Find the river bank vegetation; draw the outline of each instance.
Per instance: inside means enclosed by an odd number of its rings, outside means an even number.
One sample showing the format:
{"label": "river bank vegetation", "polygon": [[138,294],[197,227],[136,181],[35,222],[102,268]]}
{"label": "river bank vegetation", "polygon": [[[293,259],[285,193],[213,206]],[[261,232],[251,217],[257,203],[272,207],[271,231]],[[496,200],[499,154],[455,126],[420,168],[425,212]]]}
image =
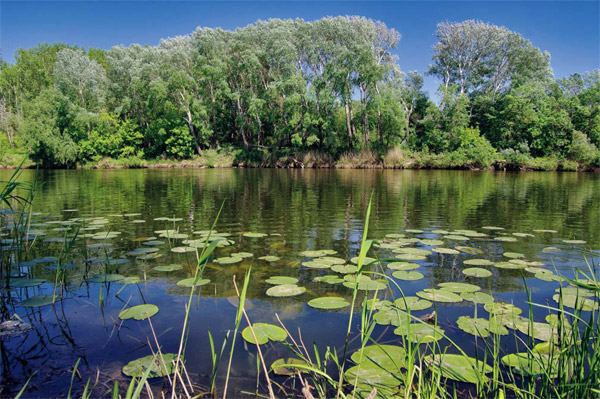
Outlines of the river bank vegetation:
{"label": "river bank vegetation", "polygon": [[393,54],[400,41],[400,33],[382,23],[362,17],[329,17],[310,22],[297,19],[260,21],[234,31],[201,27],[189,35],[162,40],[158,46],[115,46],[109,50],[80,48],[61,43],[43,44],[16,52],[14,63],[0,63],[0,165],[11,166],[28,157],[30,163],[46,167],[272,166],[300,167],[495,168],[499,169],[580,170],[600,168],[600,74],[597,70],[555,80],[550,63],[550,55],[533,46],[526,38],[505,28],[473,20],[438,24],[437,39],[428,73],[441,81],[435,100],[423,92],[423,75],[399,69],[402,61]]}

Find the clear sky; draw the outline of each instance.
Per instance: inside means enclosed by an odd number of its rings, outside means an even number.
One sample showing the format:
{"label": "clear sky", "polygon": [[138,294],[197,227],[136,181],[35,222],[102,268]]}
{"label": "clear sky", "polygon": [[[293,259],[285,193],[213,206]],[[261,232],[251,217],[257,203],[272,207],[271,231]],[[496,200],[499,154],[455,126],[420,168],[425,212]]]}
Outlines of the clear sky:
{"label": "clear sky", "polygon": [[[575,72],[582,72],[600,68],[600,1],[531,1],[527,2],[507,1],[389,1],[377,2],[341,1],[325,2],[281,1],[277,2],[255,1],[234,2],[222,1],[205,2],[197,1],[20,1],[0,0],[0,45],[3,59],[13,63],[15,49],[32,47],[40,42],[63,42],[75,45],[108,49],[114,45],[134,43],[156,45],[160,39],[191,33],[197,26],[218,27],[233,29],[247,25],[259,19],[278,18],[301,18],[308,20],[337,15],[360,15],[383,21],[386,25],[399,31],[402,36],[397,52],[401,68],[406,71],[416,70],[423,74],[431,60],[431,48],[436,41],[435,36],[436,24],[441,21],[461,21],[467,19],[477,19],[506,27],[520,33],[538,47],[551,53],[555,77],[563,77]],[[433,78],[426,78],[425,88],[433,95],[439,83]]]}

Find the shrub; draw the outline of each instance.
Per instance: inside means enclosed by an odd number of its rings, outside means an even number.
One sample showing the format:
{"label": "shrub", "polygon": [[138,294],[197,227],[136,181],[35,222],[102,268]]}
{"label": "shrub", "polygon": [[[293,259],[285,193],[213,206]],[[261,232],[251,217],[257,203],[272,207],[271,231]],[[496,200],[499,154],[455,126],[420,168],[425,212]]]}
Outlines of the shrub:
{"label": "shrub", "polygon": [[168,156],[174,158],[179,159],[190,158],[194,154],[193,141],[188,129],[185,127],[178,127],[173,129],[169,132],[165,141],[166,148],[165,150]]}
{"label": "shrub", "polygon": [[600,152],[596,146],[590,142],[590,140],[587,135],[583,133],[578,131],[573,131],[573,140],[569,152],[569,159],[575,161],[588,164],[594,162],[600,156]]}

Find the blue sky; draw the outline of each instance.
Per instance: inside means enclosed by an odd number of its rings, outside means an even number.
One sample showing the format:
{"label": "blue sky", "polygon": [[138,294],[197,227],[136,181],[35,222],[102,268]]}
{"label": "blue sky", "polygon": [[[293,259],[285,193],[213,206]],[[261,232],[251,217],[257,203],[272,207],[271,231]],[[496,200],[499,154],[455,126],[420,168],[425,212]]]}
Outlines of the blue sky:
{"label": "blue sky", "polygon": [[[20,1],[0,0],[0,45],[3,59],[13,62],[15,49],[32,47],[40,42],[64,42],[80,46],[108,49],[114,45],[135,43],[155,45],[163,38],[187,34],[199,26],[218,27],[229,29],[244,26],[259,19],[278,18],[300,18],[312,20],[331,15],[362,15],[385,22],[387,26],[398,30],[402,36],[397,52],[401,68],[406,71],[415,70],[424,73],[431,60],[431,48],[436,41],[435,36],[436,24],[441,21],[461,21],[467,19],[477,19],[503,26],[520,33],[538,47],[551,53],[555,77],[563,77],[575,72],[584,72],[600,67],[600,1],[531,1],[527,2],[461,1],[406,1],[362,2],[344,1],[320,2],[282,1],[278,2],[256,1],[231,2],[225,1],[202,2],[198,1],[134,1],[128,2],[106,1]],[[433,95],[439,83],[434,78],[428,77],[424,87]]]}

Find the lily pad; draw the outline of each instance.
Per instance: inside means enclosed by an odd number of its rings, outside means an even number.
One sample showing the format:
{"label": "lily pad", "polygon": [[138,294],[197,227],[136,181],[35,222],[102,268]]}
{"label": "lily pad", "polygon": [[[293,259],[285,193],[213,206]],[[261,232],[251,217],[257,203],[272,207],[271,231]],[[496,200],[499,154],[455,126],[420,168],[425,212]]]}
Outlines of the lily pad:
{"label": "lily pad", "polygon": [[292,376],[296,375],[298,371],[303,372],[303,369],[292,367],[295,365],[306,366],[306,363],[300,359],[294,358],[282,358],[278,359],[271,364],[271,369],[275,375],[286,376]]}
{"label": "lily pad", "polygon": [[451,235],[446,235],[442,237],[445,239],[457,241],[465,241],[469,240],[469,238],[463,235],[449,234]]}
{"label": "lily pad", "polygon": [[394,301],[394,305],[399,309],[409,311],[415,311],[424,310],[429,308],[433,305],[429,300],[421,299],[415,296],[407,296],[399,298]]}
{"label": "lily pad", "polygon": [[407,323],[397,327],[393,332],[397,335],[406,336],[408,341],[421,344],[434,342],[443,338],[444,330],[438,327],[423,323]]}
{"label": "lily pad", "polygon": [[268,289],[265,293],[269,296],[278,297],[288,297],[300,295],[306,291],[306,287],[301,287],[294,284],[284,284],[280,285],[276,285]]}
{"label": "lily pad", "polygon": [[241,262],[243,259],[239,257],[221,257],[214,260],[215,263],[224,264],[232,264]]}
{"label": "lily pad", "polygon": [[325,249],[321,250],[308,250],[300,252],[299,255],[303,257],[307,257],[312,258],[325,256],[329,255],[333,255],[337,253],[338,252],[334,250]]}
{"label": "lily pad", "polygon": [[463,299],[472,302],[480,304],[484,304],[494,302],[494,298],[490,295],[482,292],[464,292],[459,295],[463,298]]}
{"label": "lily pad", "polygon": [[356,280],[358,280],[358,284],[357,288],[360,290],[370,291],[381,290],[385,289],[387,286],[385,280],[374,280],[364,275],[357,276],[355,275],[345,275],[344,277],[345,283],[344,281],[343,285],[349,288],[354,289]]}
{"label": "lily pad", "polygon": [[424,245],[430,246],[434,246],[443,245],[444,243],[444,241],[435,239],[422,239],[421,242]]}
{"label": "lily pad", "polygon": [[[548,376],[553,378],[557,373],[557,357],[546,353],[534,352],[532,349],[532,352],[518,353],[510,354],[502,357],[501,360],[503,364],[514,369],[518,373],[527,376],[536,376],[545,375],[551,368],[553,371],[553,375]],[[551,360],[553,356],[555,360]]]}
{"label": "lily pad", "polygon": [[[364,262],[363,260],[363,265],[367,265],[372,263],[376,261],[376,259],[374,258],[369,257],[365,257]],[[351,258],[350,262],[354,264],[358,264],[359,257],[355,257]]]}
{"label": "lily pad", "polygon": [[564,243],[575,245],[578,244],[586,244],[587,242],[588,241],[580,240],[563,240]]}
{"label": "lily pad", "polygon": [[11,289],[33,287],[38,286],[46,282],[48,280],[43,279],[31,278],[12,278],[10,281],[10,285],[9,285]]}
{"label": "lily pad", "polygon": [[493,265],[493,262],[487,259],[468,259],[463,262],[464,264],[472,266],[484,266]]}
{"label": "lily pad", "polygon": [[476,267],[472,268],[468,268],[463,270],[462,273],[468,276],[473,277],[477,277],[482,278],[491,277],[493,273],[488,270],[482,268]]}
{"label": "lily pad", "polygon": [[329,284],[335,284],[342,283],[346,280],[336,275],[325,275],[323,276],[319,276],[314,278],[313,281],[316,282],[323,282]]}
{"label": "lily pad", "polygon": [[303,261],[302,266],[314,269],[323,269],[330,268],[333,264],[327,261],[322,261],[321,259],[317,258],[317,259],[309,261],[304,262]]}
{"label": "lily pad", "polygon": [[471,292],[475,292],[481,290],[479,286],[472,284],[456,282],[446,282],[438,284],[441,290],[453,292],[458,293]]}
{"label": "lily pad", "polygon": [[481,249],[476,248],[467,246],[456,246],[455,248],[461,252],[473,255],[480,255],[484,253]]}
{"label": "lily pad", "polygon": [[183,279],[177,282],[177,286],[190,288],[194,286],[196,287],[198,286],[202,286],[207,284],[210,283],[211,279],[198,279],[195,281],[194,277],[189,278]]}
{"label": "lily pad", "polygon": [[395,258],[407,261],[418,261],[425,260],[427,256],[423,255],[422,255],[402,253],[397,255],[396,254]]}
{"label": "lily pad", "polygon": [[265,280],[266,283],[274,285],[294,284],[298,283],[299,280],[297,278],[286,276],[271,276],[269,279]]}
{"label": "lily pad", "polygon": [[249,238],[262,238],[268,235],[266,233],[252,232],[246,232],[242,234],[244,235],[242,236]]}
{"label": "lily pad", "polygon": [[388,264],[387,263],[387,267],[392,270],[407,271],[413,270],[419,268],[419,264],[410,262],[393,262]]}
{"label": "lily pad", "polygon": [[504,252],[503,255],[505,257],[512,258],[510,259],[524,258],[525,256],[525,255],[521,253],[511,252]]}
{"label": "lily pad", "polygon": [[[574,295],[562,294],[562,300],[563,306],[571,308],[575,308],[579,309],[583,311],[591,311],[599,309],[598,302],[592,299]],[[553,294],[553,300],[558,303],[561,298],[559,294]]]}
{"label": "lily pad", "polygon": [[152,270],[162,272],[170,272],[180,270],[184,269],[183,268],[183,266],[178,264],[170,264],[168,265],[158,266],[153,268]]}
{"label": "lily pad", "polygon": [[472,318],[469,316],[460,316],[457,320],[457,326],[462,330],[472,335],[477,336],[484,338],[490,336],[489,326],[489,322],[487,319],[479,318]]}
{"label": "lily pad", "polygon": [[450,303],[455,302],[460,302],[464,299],[455,293],[446,290],[436,289],[424,289],[424,290],[417,292],[416,295],[424,299],[436,302]]}
{"label": "lily pad", "polygon": [[128,376],[137,378],[142,377],[147,370],[150,369],[148,376],[148,378],[163,377],[172,374],[174,371],[174,362],[177,355],[172,353],[164,353],[161,355],[151,355],[134,360],[125,365],[122,370],[123,374]]}
{"label": "lily pad", "polygon": [[440,254],[444,254],[455,255],[461,253],[455,249],[440,247],[438,248],[433,248],[432,251]]}
{"label": "lily pad", "polygon": [[335,265],[331,267],[331,270],[342,274],[349,274],[354,273],[358,270],[357,266],[353,265]]}
{"label": "lily pad", "polygon": [[352,354],[351,359],[362,367],[377,367],[383,370],[392,371],[400,371],[405,365],[405,361],[406,355],[405,351],[402,347],[393,345],[371,345],[358,350]]}
{"label": "lily pad", "polygon": [[21,302],[21,306],[26,307],[39,307],[48,305],[60,299],[59,297],[54,297],[51,295],[35,295]]}
{"label": "lily pad", "polygon": [[405,281],[416,281],[421,279],[425,277],[422,273],[414,271],[395,271],[392,275],[394,278]]}
{"label": "lily pad", "polygon": [[516,242],[518,241],[517,238],[509,236],[497,236],[499,237],[495,237],[494,240],[504,242]]}
{"label": "lily pad", "polygon": [[492,372],[492,368],[480,360],[462,355],[445,353],[427,357],[426,362],[441,372],[442,376],[457,381],[475,384],[479,382],[482,374],[486,374]]}
{"label": "lily pad", "polygon": [[249,252],[235,252],[230,254],[231,257],[248,258],[252,257],[255,255]]}
{"label": "lily pad", "polygon": [[257,340],[259,345],[265,344],[270,340],[279,342],[283,341],[287,338],[287,334],[285,330],[278,326],[270,324],[264,323],[253,323],[252,328],[256,337],[256,342],[249,326],[245,328],[242,332],[242,337],[248,342],[255,345]]}
{"label": "lily pad", "polygon": [[262,256],[257,259],[262,260],[269,262],[274,262],[280,260],[280,257],[272,255],[267,255],[269,256]]}
{"label": "lily pad", "polygon": [[143,304],[128,308],[124,310],[119,313],[118,317],[123,320],[131,319],[132,318],[136,320],[144,320],[149,318],[153,316],[158,313],[159,309],[156,305],[150,304]]}
{"label": "lily pad", "polygon": [[340,297],[329,296],[321,297],[313,299],[308,301],[308,305],[314,308],[321,309],[338,309],[343,308],[351,304],[344,298]]}

